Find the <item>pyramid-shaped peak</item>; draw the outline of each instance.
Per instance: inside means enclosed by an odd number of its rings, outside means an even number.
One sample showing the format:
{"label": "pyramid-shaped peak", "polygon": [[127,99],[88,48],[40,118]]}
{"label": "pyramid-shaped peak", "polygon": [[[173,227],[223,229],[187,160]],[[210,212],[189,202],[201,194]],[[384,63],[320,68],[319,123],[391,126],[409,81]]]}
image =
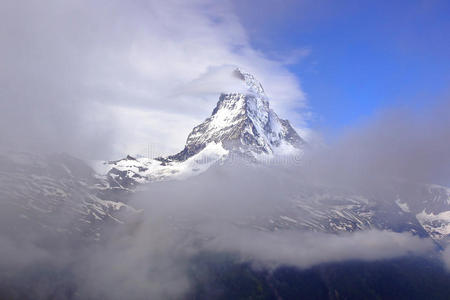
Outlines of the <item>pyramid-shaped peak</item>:
{"label": "pyramid-shaped peak", "polygon": [[251,157],[255,157],[261,154],[274,154],[302,148],[304,141],[295,131],[287,120],[280,119],[277,115],[269,106],[269,102],[261,85],[252,74],[243,71],[238,68],[234,70],[234,75],[245,82],[249,93],[232,93],[222,94],[211,116],[192,130],[187,139],[185,148],[179,153],[168,158],[182,161],[198,153],[211,143],[220,144],[228,151],[241,153]]}

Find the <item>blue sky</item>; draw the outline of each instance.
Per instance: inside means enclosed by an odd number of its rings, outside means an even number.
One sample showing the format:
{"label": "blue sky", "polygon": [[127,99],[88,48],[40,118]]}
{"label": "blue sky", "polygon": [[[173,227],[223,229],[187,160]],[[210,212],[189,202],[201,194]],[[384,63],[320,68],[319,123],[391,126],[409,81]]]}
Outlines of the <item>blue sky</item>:
{"label": "blue sky", "polygon": [[446,96],[450,79],[450,1],[263,1],[256,8],[253,1],[242,1],[234,3],[241,21],[246,28],[254,47],[269,55],[276,57],[288,57],[296,52],[305,54],[287,67],[297,75],[307,96],[309,104],[316,117],[311,125],[333,135],[380,111],[391,107],[406,106],[418,109]]}

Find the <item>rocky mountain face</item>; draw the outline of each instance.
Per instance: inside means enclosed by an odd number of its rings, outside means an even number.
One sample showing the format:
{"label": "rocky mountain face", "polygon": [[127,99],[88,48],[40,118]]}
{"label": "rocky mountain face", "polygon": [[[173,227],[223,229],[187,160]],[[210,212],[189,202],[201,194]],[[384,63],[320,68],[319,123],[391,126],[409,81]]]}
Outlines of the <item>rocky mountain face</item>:
{"label": "rocky mountain face", "polygon": [[235,69],[235,75],[244,82],[247,88],[247,93],[240,93],[222,94],[210,117],[201,124],[195,127],[189,135],[185,147],[180,153],[168,157],[169,160],[183,161],[203,150],[209,143],[222,143],[224,148],[235,153],[254,158],[261,154],[286,154],[302,148],[305,142],[292,127],[288,120],[280,119],[277,115],[269,106],[269,101],[261,84],[251,74]]}

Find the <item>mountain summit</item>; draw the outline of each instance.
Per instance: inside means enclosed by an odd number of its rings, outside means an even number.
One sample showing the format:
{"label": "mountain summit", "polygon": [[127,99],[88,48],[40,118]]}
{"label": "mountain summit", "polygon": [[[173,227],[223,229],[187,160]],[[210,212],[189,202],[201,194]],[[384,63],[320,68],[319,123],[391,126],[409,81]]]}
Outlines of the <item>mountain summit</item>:
{"label": "mountain summit", "polygon": [[274,111],[270,108],[268,99],[261,84],[250,74],[236,68],[234,75],[246,83],[247,93],[235,93],[221,94],[219,100],[210,117],[192,130],[187,139],[185,148],[179,153],[167,158],[179,161],[183,161],[201,151],[210,143],[221,143],[226,150],[232,151],[248,157],[254,158],[260,154],[288,154],[302,147],[305,142],[292,127],[288,120],[280,119]]}
{"label": "mountain summit", "polygon": [[245,92],[220,94],[219,100],[210,117],[194,128],[188,136],[184,150],[174,155],[154,159],[144,158],[135,158],[128,156],[124,159],[105,163],[109,167],[108,175],[111,183],[124,187],[139,183],[181,176],[190,176],[205,170],[213,163],[227,158],[232,154],[253,161],[257,161],[261,158],[270,158],[277,155],[289,155],[301,152],[305,142],[297,133],[287,120],[280,119],[269,105],[269,100],[261,84],[251,74],[236,68],[232,74],[245,84]]}

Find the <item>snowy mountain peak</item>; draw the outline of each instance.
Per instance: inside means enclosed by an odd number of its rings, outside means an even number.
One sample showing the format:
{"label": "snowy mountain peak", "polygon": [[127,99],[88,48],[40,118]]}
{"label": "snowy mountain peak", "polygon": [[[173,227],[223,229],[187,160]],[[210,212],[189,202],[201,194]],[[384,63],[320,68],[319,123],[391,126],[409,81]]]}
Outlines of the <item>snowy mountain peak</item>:
{"label": "snowy mountain peak", "polygon": [[248,157],[255,158],[262,154],[288,154],[300,149],[304,143],[303,139],[299,136],[287,120],[280,119],[274,111],[270,108],[268,99],[261,84],[249,73],[236,69],[233,74],[244,81],[248,88],[248,93],[235,93],[221,94],[218,102],[210,117],[192,130],[187,139],[185,148],[179,153],[168,158],[175,160],[182,161],[198,153],[210,143],[222,143],[225,149]]}

